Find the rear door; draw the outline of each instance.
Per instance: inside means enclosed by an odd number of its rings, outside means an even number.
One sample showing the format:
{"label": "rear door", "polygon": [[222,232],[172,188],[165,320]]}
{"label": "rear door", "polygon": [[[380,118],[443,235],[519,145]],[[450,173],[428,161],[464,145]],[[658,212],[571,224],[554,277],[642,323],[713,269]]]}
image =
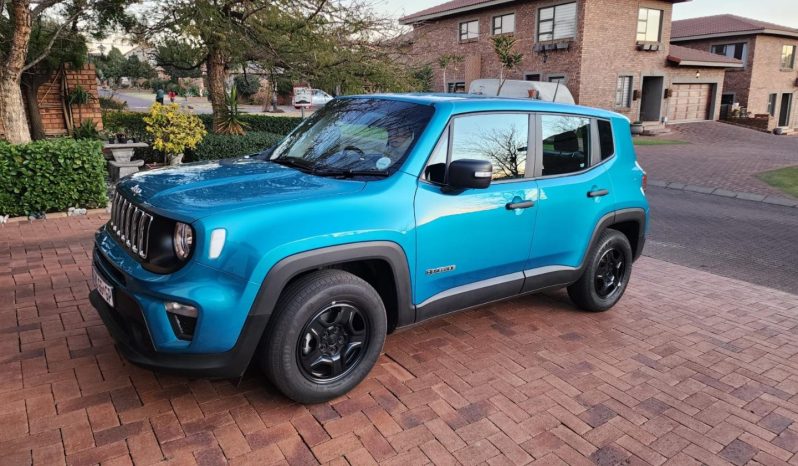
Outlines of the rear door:
{"label": "rear door", "polygon": [[538,137],[536,141],[539,155],[536,163],[539,200],[536,205],[537,221],[529,260],[526,266],[527,279],[523,291],[530,291],[545,286],[558,285],[550,280],[564,277],[566,281],[573,277],[586,253],[595,228],[602,217],[613,211],[614,205],[613,187],[609,171],[614,162],[611,125],[608,121],[576,115],[558,114],[538,114],[536,120]]}

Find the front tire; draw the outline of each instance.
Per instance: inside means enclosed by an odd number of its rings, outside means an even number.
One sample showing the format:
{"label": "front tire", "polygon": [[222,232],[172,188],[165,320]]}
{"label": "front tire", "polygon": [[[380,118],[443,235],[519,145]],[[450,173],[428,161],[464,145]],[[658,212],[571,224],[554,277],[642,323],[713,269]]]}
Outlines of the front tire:
{"label": "front tire", "polygon": [[581,309],[594,312],[606,311],[615,305],[622,297],[628,284],[632,268],[633,256],[631,246],[626,236],[617,230],[607,229],[602,234],[586,259],[586,266],[583,274],[577,282],[568,287],[567,291],[572,301]]}
{"label": "front tire", "polygon": [[262,370],[276,387],[289,398],[302,403],[319,403],[341,396],[359,384],[371,370],[382,350],[387,330],[387,319],[384,305],[378,293],[367,282],[348,272],[333,269],[314,272],[299,279],[287,287],[279,299],[263,342],[260,361]]}

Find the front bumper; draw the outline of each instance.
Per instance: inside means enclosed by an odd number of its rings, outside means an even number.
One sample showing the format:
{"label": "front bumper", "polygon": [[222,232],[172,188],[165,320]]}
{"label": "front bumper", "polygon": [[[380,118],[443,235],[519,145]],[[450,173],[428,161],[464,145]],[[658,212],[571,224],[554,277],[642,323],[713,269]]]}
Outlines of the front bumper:
{"label": "front bumper", "polygon": [[[257,308],[251,295],[257,293],[258,287],[203,265],[191,262],[174,274],[159,275],[146,271],[101,228],[97,234],[93,260],[94,269],[113,289],[114,307],[109,306],[95,290],[90,293],[90,301],[97,310],[125,358],[138,365],[152,369],[159,369],[190,376],[233,377],[243,375],[255,351],[268,321],[268,316],[251,310]],[[163,307],[166,301],[176,301],[194,306],[200,311],[193,337],[190,341],[178,339]]]}
{"label": "front bumper", "polygon": [[[261,315],[248,317],[238,342],[234,348],[229,351],[220,353],[167,353],[155,351],[148,334],[143,332],[134,314],[141,311],[120,300],[115,310],[107,305],[96,290],[90,292],[90,302],[100,315],[109,332],[115,341],[120,352],[127,360],[139,366],[153,370],[165,371],[171,374],[196,377],[233,378],[244,374],[257,347],[268,317]],[[116,297],[123,293],[117,292]]]}

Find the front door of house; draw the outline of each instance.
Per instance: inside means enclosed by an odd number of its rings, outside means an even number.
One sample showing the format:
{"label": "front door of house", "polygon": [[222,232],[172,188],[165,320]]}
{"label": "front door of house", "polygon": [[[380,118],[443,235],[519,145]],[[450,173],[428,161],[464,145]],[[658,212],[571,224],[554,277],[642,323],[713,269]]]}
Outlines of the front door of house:
{"label": "front door of house", "polygon": [[660,121],[662,100],[664,81],[664,77],[644,77],[642,83],[641,103],[640,112],[640,121]]}

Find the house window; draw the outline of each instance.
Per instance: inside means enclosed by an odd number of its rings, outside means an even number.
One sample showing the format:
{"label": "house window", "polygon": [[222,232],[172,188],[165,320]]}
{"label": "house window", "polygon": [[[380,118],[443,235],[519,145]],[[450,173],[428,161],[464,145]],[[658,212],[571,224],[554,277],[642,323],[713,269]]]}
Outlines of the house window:
{"label": "house window", "polygon": [[617,82],[616,88],[615,107],[631,107],[632,97],[632,92],[633,76],[619,76]]}
{"label": "house window", "polygon": [[462,41],[474,40],[478,39],[479,33],[479,23],[476,19],[472,21],[464,22],[460,23],[459,28],[459,40]]}
{"label": "house window", "polygon": [[746,43],[734,43],[730,44],[721,44],[713,45],[710,50],[712,53],[725,56],[729,58],[734,58],[746,62]]}
{"label": "house window", "polygon": [[505,15],[497,16],[493,17],[493,35],[497,35],[515,32],[515,14],[506,14]]}
{"label": "house window", "polygon": [[646,8],[640,8],[639,10],[637,36],[637,41],[646,42],[658,42],[661,40],[662,10]]}
{"label": "house window", "polygon": [[776,109],[778,94],[770,94],[768,98],[768,104],[767,113],[770,115],[775,117],[776,113]]}
{"label": "house window", "polygon": [[538,41],[545,41],[572,38],[576,36],[576,24],[577,14],[576,3],[568,3],[540,9],[538,13]]}
{"label": "house window", "polygon": [[531,74],[525,74],[525,75],[524,79],[527,81],[541,81],[541,75],[538,73],[535,73]]}
{"label": "house window", "polygon": [[794,69],[796,56],[796,46],[790,45],[784,45],[782,50],[781,61],[781,69]]}
{"label": "house window", "polygon": [[450,93],[464,93],[466,92],[465,87],[465,82],[449,82],[447,86],[447,92]]}
{"label": "house window", "polygon": [[555,83],[563,84],[564,85],[566,80],[565,76],[559,75],[553,75],[548,77],[548,82]]}

